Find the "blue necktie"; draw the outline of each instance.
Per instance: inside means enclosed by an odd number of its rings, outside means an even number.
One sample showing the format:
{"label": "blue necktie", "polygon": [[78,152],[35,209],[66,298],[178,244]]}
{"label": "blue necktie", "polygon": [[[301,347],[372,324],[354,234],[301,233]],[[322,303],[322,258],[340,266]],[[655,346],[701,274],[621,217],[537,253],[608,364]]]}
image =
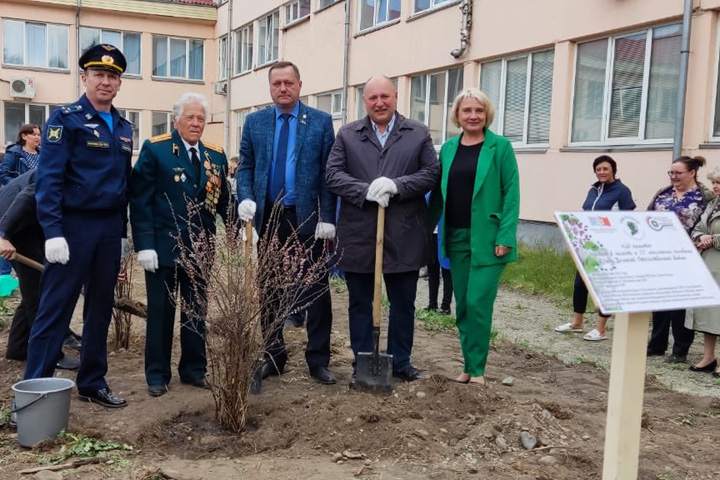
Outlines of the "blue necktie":
{"label": "blue necktie", "polygon": [[283,121],[280,131],[275,159],[275,168],[270,191],[271,199],[274,203],[280,194],[281,195],[285,185],[285,180],[289,134],[290,127],[289,122],[290,114],[284,113],[279,116]]}

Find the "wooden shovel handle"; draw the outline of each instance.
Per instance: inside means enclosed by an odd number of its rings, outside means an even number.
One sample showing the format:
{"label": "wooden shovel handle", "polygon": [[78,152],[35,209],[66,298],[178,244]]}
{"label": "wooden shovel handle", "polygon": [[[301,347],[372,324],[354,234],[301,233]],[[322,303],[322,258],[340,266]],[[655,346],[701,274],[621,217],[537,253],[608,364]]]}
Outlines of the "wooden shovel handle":
{"label": "wooden shovel handle", "polygon": [[253,225],[251,220],[245,221],[245,235],[247,240],[245,243],[245,258],[249,265],[252,258],[252,252],[253,244],[252,246],[253,236]]}
{"label": "wooden shovel handle", "polygon": [[21,263],[34,269],[41,272],[43,271],[44,267],[43,265],[16,252],[14,259]]}
{"label": "wooden shovel handle", "polygon": [[384,235],[385,213],[385,208],[378,205],[378,212],[376,236],[375,262],[374,281],[373,308],[373,327],[379,328],[381,323],[381,314],[382,282],[383,276],[382,272],[383,262],[383,243]]}

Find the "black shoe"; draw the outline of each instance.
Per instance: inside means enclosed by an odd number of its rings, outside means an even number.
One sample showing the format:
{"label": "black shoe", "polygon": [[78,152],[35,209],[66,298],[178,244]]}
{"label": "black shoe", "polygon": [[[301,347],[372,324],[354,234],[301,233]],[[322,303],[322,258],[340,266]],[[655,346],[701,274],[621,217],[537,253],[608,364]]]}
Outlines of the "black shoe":
{"label": "black shoe", "polygon": [[655,350],[648,348],[646,353],[648,357],[653,356],[664,356],[665,354],[665,352],[663,351]]}
{"label": "black shoe", "polygon": [[168,388],[167,385],[163,384],[158,384],[160,385],[149,385],[148,388],[148,392],[151,397],[158,397],[163,395],[168,392]]}
{"label": "black shoe", "polygon": [[662,361],[665,363],[677,363],[679,364],[686,363],[686,355],[679,355],[673,354],[668,356]]}
{"label": "black shoe", "polygon": [[348,385],[350,389],[356,389],[357,387],[357,378],[355,373],[353,373],[351,377]]}
{"label": "black shoe", "polygon": [[198,378],[186,380],[181,379],[181,383],[204,389],[208,389],[210,388],[209,384],[205,378],[206,377],[201,377],[199,378]]}
{"label": "black shoe", "polygon": [[422,379],[422,376],[419,370],[411,365],[404,369],[395,371],[393,371],[393,376],[407,382],[410,382]]}
{"label": "black shoe", "polygon": [[720,378],[720,371],[714,371],[712,374],[712,376],[716,378]]}
{"label": "black shoe", "polygon": [[279,376],[284,373],[283,369],[278,369],[275,364],[271,361],[265,361],[262,367],[262,379],[265,379],[271,376]]}
{"label": "black shoe", "polygon": [[290,314],[285,320],[284,327],[289,328],[299,328],[303,327],[304,323],[304,319],[303,314],[304,312],[300,313]]}
{"label": "black shoe", "polygon": [[712,362],[702,367],[698,367],[692,364],[689,368],[690,371],[697,372],[714,372],[717,366],[717,360],[713,360]]}
{"label": "black shoe", "polygon": [[96,391],[84,394],[79,392],[78,399],[87,402],[96,403],[108,408],[122,408],[127,406],[127,401],[120,397],[115,395],[107,388],[103,388]]}
{"label": "black shoe", "polygon": [[319,383],[327,385],[334,384],[336,383],[336,380],[327,367],[323,366],[316,366],[314,367],[309,367],[310,376],[314,379]]}
{"label": "black shoe", "polygon": [[77,352],[80,352],[81,348],[81,341],[76,338],[73,334],[68,334],[63,343],[63,347],[73,350]]}
{"label": "black shoe", "polygon": [[432,305],[429,305],[424,309],[425,311],[434,312],[438,310],[438,309],[437,305],[430,304]]}
{"label": "black shoe", "polygon": [[80,361],[65,355],[56,363],[56,368],[63,370],[77,370],[80,365]]}
{"label": "black shoe", "polygon": [[442,306],[440,310],[441,313],[445,315],[451,315],[451,307],[449,306]]}

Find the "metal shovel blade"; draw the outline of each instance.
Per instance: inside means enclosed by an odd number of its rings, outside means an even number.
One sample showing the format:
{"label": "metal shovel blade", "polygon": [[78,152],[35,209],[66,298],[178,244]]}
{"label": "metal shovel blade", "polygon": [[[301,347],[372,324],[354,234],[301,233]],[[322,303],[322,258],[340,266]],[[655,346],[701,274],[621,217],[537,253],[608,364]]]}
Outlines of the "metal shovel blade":
{"label": "metal shovel blade", "polygon": [[357,388],[361,390],[376,393],[390,393],[393,387],[392,376],[393,355],[378,352],[377,341],[374,352],[358,352],[357,358],[356,371]]}

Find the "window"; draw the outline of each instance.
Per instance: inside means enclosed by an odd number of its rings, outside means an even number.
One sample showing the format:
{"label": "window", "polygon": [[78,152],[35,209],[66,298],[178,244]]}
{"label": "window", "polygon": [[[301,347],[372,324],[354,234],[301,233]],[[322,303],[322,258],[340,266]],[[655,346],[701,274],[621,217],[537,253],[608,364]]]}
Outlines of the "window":
{"label": "window", "polygon": [[59,107],[56,105],[46,105],[27,103],[22,103],[4,102],[4,127],[5,144],[10,144],[15,142],[20,128],[23,124],[35,124],[39,126],[41,130],[52,112]]}
{"label": "window", "polygon": [[133,110],[118,109],[118,113],[123,117],[130,121],[133,125],[132,127],[133,133],[132,138],[134,152],[140,149],[139,133],[140,129],[140,120],[141,112]]}
{"label": "window", "polygon": [[435,145],[439,145],[448,139],[460,133],[459,129],[450,122],[450,109],[455,98],[462,89],[463,81],[463,68],[457,68],[446,71],[430,74],[425,74],[411,78],[411,90],[410,117],[427,125]]}
{"label": "window", "polygon": [[258,45],[258,65],[263,65],[278,59],[279,29],[279,10],[259,20]]}
{"label": "window", "polygon": [[62,69],[68,69],[69,31],[66,25],[35,23],[4,19],[3,24],[3,63],[9,65],[15,65]]}
{"label": "window", "polygon": [[367,114],[364,103],[363,94],[364,96],[364,86],[357,86],[356,89],[356,95],[357,115],[356,119],[360,119],[364,118]]}
{"label": "window", "polygon": [[163,78],[171,78],[195,80],[203,80],[204,44],[203,40],[158,36],[153,35],[153,76]]}
{"label": "window", "polygon": [[597,142],[630,143],[641,141],[668,140],[673,137],[680,63],[681,25],[677,24],[625,35],[578,44],[577,51],[571,142]]}
{"label": "window", "polygon": [[141,75],[141,33],[124,32],[108,30],[103,30],[95,28],[80,27],[80,45],[81,55],[93,46],[104,43],[113,45],[120,49],[126,58],[127,64],[125,74],[136,75]]}
{"label": "window", "polygon": [[319,0],[319,7],[317,8],[321,9],[329,6],[340,1],[341,0]]}
{"label": "window", "polygon": [[543,51],[482,64],[481,71],[480,89],[487,94],[496,110],[495,120],[489,127],[509,139],[514,143],[531,144],[545,144],[549,143],[550,114],[552,95],[553,65],[554,51]]}
{"label": "window", "polygon": [[401,0],[361,0],[359,5],[360,11],[360,31],[379,25],[391,21],[400,17]]}
{"label": "window", "polygon": [[330,114],[335,118],[341,117],[342,113],[342,91],[338,90],[338,91],[331,92],[324,94],[316,95],[316,108]]}
{"label": "window", "polygon": [[296,0],[292,1],[285,6],[286,16],[285,23],[286,25],[308,16],[310,13],[310,0]]}
{"label": "window", "polygon": [[227,79],[227,63],[228,53],[227,48],[228,44],[226,35],[218,39],[218,79],[221,80]]}
{"label": "window", "polygon": [[420,12],[431,9],[441,4],[446,3],[451,0],[414,0],[414,13]]}
{"label": "window", "polygon": [[160,112],[152,111],[152,136],[162,135],[163,134],[172,132],[172,120],[170,112]]}
{"label": "window", "polygon": [[233,73],[236,75],[245,72],[250,71],[253,67],[253,26],[250,24],[235,31],[235,56],[234,69]]}
{"label": "window", "polygon": [[236,129],[237,135],[236,140],[233,147],[236,147],[236,152],[239,152],[239,148],[242,138],[242,133],[246,117],[251,112],[251,108],[239,109],[241,110],[236,111]]}

